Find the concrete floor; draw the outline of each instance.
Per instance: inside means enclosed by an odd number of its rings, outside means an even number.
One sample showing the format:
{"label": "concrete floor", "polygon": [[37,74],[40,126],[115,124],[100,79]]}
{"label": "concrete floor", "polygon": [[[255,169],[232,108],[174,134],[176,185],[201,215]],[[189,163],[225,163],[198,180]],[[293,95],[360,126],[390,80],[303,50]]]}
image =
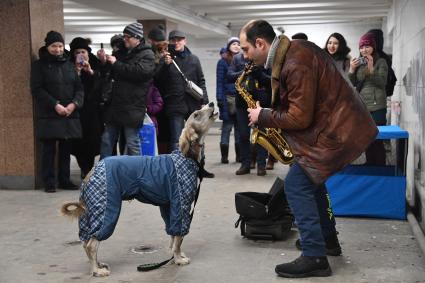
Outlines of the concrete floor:
{"label": "concrete floor", "polygon": [[[233,150],[230,156],[232,162],[226,166],[219,163],[218,129],[213,129],[206,141],[207,163],[206,168],[216,174],[216,178],[204,180],[190,232],[183,242],[183,249],[192,261],[188,266],[181,267],[170,265],[145,273],[137,272],[136,265],[164,260],[169,257],[166,246],[168,242],[158,208],[133,201],[123,203],[121,216],[114,234],[99,247],[99,259],[109,264],[112,272],[109,278],[92,278],[89,274],[88,260],[78,240],[77,222],[66,219],[59,214],[58,209],[63,202],[78,200],[78,191],[59,191],[54,194],[47,194],[42,191],[0,191],[0,282],[121,282],[195,283],[220,282],[374,282],[425,282],[425,261],[407,221],[348,218],[337,218],[337,226],[344,256],[329,258],[334,275],[328,278],[298,279],[291,280],[277,277],[274,272],[275,265],[296,258],[299,254],[294,245],[297,235],[295,228],[291,231],[286,241],[275,242],[246,240],[242,238],[238,229],[233,228],[237,217],[234,206],[234,193],[241,191],[268,191],[277,176],[283,177],[287,171],[287,167],[279,165],[265,177],[257,177],[254,170],[251,175],[239,176],[234,175],[240,164],[235,164]],[[77,182],[79,171],[73,164],[73,179]],[[145,247],[152,251],[144,253],[133,249]]]}

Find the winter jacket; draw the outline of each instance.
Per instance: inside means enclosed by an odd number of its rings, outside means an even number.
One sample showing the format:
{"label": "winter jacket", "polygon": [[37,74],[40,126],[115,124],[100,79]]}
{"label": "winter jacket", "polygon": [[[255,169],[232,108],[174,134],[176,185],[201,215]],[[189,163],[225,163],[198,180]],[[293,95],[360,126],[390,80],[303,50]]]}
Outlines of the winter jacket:
{"label": "winter jacket", "polygon": [[191,53],[191,52],[186,46],[184,50],[185,51],[176,53],[174,60],[186,77],[200,87],[203,91],[203,97],[202,101],[198,101],[186,92],[186,83],[174,64],[163,64],[157,75],[157,82],[160,86],[159,88],[164,101],[165,112],[168,117],[172,117],[176,115],[187,117],[196,110],[200,109],[201,105],[209,103],[204,76],[200,62],[197,56]]}
{"label": "winter jacket", "polygon": [[[246,62],[243,56],[243,53],[239,53],[233,57],[232,61],[228,69],[227,76],[227,81],[230,83],[235,83],[244,70]],[[240,95],[239,93],[236,93],[236,107],[240,109],[247,109],[247,105],[246,103]]]}
{"label": "winter jacket", "polygon": [[378,58],[374,64],[374,70],[373,74],[367,74],[367,66],[363,65],[359,66],[355,73],[349,73],[349,78],[353,85],[357,88],[359,84],[362,84],[360,94],[368,109],[371,112],[383,109],[386,109],[386,87],[388,70],[388,66],[384,58]]}
{"label": "winter jacket", "polygon": [[[57,57],[49,54],[45,46],[39,49],[39,59],[33,63],[31,70],[31,89],[34,100],[37,120],[36,125],[36,134],[39,139],[70,139],[81,138],[82,133],[79,114],[79,110],[83,105],[83,100],[84,96],[83,87],[73,64],[69,61],[67,56]],[[69,117],[60,116],[55,109],[56,104],[60,104],[65,107],[72,102],[77,106],[74,111]]]}
{"label": "winter jacket", "polygon": [[158,124],[156,116],[163,108],[164,103],[159,91],[154,85],[155,84],[151,83],[147,96],[147,103],[146,101],[147,107],[147,112],[149,116],[155,125],[158,134],[159,131]]}
{"label": "winter jacket", "polygon": [[321,184],[329,177],[357,158],[369,145],[376,137],[378,130],[367,109],[356,91],[344,78],[338,70],[330,56],[312,42],[302,40],[290,42],[286,36],[281,34],[273,62],[272,73],[273,104],[276,110],[262,109],[259,116],[258,124],[262,127],[281,128],[287,140],[295,157],[295,159],[314,183]]}
{"label": "winter jacket", "polygon": [[224,121],[228,121],[230,119],[228,111],[227,99],[226,98],[227,95],[232,96],[236,96],[236,91],[234,82],[230,81],[230,83],[227,78],[227,74],[229,65],[228,61],[222,58],[218,61],[216,71],[216,98],[219,108],[220,116],[219,118]]}
{"label": "winter jacket", "polygon": [[100,61],[91,53],[89,53],[89,62],[92,69],[95,73],[91,75],[82,70],[79,76],[84,88],[84,104],[80,111],[80,118],[82,129],[82,139],[73,140],[72,145],[72,154],[78,157],[87,158],[98,155],[100,152],[101,137],[103,130],[103,122],[100,103],[101,102],[100,93],[95,87],[98,76],[98,72],[100,65]]}
{"label": "winter jacket", "polygon": [[[103,188],[96,188],[97,184],[103,184],[107,187],[104,195],[95,197],[97,203],[106,197],[105,204],[101,203],[92,206],[92,212],[103,218],[99,227],[98,231],[94,231],[98,240],[105,240],[113,233],[120,213],[122,201],[136,199],[141,202],[159,206],[161,215],[165,223],[167,235],[187,235],[190,227],[190,215],[191,205],[196,197],[198,166],[192,159],[185,158],[180,151],[175,151],[171,154],[165,154],[154,157],[142,156],[115,156],[106,158],[101,161],[99,166],[104,162],[106,178],[106,182],[100,178],[96,180],[91,178],[81,193],[81,199],[85,200],[93,193],[86,190],[101,192]],[[99,209],[103,213],[95,213]]]}
{"label": "winter jacket", "polygon": [[129,53],[120,60],[117,60],[111,67],[111,73],[114,80],[112,91],[112,97],[109,105],[106,110],[105,119],[106,124],[111,124],[117,126],[121,126],[137,128],[142,125],[146,109],[146,96],[152,79],[155,66],[154,61],[154,54],[149,45],[141,44],[129,51]]}

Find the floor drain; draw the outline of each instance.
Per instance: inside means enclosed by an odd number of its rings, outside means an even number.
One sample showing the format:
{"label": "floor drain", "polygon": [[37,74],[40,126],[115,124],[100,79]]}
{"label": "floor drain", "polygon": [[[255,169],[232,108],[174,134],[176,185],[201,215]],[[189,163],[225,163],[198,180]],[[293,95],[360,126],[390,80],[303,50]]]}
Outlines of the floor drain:
{"label": "floor drain", "polygon": [[136,247],[131,248],[131,252],[138,254],[148,254],[157,252],[157,248],[156,250],[153,246],[145,245],[141,245]]}

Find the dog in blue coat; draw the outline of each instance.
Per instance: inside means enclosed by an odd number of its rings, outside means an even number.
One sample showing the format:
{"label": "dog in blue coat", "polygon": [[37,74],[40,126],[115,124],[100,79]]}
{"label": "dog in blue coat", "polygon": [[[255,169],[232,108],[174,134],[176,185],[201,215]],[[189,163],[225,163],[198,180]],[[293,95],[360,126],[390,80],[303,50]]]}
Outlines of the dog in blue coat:
{"label": "dog in blue coat", "polygon": [[190,211],[197,192],[197,179],[204,141],[209,129],[219,114],[214,112],[214,104],[210,103],[199,110],[193,112],[187,120],[179,140],[179,149],[171,153],[153,157],[145,156],[118,156],[108,157],[98,162],[94,168],[83,181],[81,185],[79,202],[71,202],[63,204],[61,211],[64,215],[79,218],[79,236],[90,262],[92,276],[108,276],[110,272],[109,265],[97,261],[97,252],[100,241],[104,241],[112,235],[119,217],[122,201],[136,199],[141,202],[155,205],[160,207],[161,215],[165,223],[166,231],[171,237],[170,246],[174,256],[174,262],[179,265],[189,264],[190,260],[181,250],[181,244],[184,236],[188,234],[191,220]]}

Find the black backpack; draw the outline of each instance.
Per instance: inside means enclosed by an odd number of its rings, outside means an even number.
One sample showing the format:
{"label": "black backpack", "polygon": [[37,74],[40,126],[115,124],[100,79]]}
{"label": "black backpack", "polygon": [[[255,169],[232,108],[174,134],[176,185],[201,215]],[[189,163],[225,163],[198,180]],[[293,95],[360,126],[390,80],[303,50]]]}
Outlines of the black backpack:
{"label": "black backpack", "polygon": [[392,69],[391,65],[388,65],[388,71],[386,89],[386,96],[389,97],[393,95],[395,86],[397,81],[394,70]]}
{"label": "black backpack", "polygon": [[293,221],[294,219],[286,199],[284,188],[284,181],[277,177],[269,193],[249,192],[240,192],[235,194],[235,204],[237,213],[240,215],[235,225],[236,229],[240,224],[241,235],[247,238],[254,239],[280,240],[284,239],[292,227]]}

